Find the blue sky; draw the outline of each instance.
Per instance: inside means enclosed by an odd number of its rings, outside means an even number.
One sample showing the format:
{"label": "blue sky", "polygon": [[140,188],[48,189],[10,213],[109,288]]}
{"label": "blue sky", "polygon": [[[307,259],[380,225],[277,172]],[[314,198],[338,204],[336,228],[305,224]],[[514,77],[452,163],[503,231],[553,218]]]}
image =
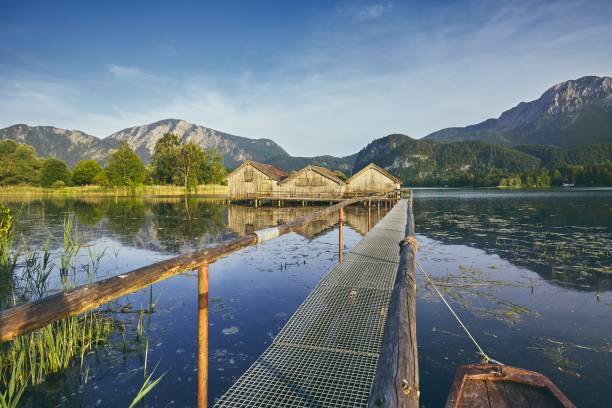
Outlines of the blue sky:
{"label": "blue sky", "polygon": [[587,75],[612,75],[612,1],[533,2],[430,1],[426,2],[238,1],[207,2],[201,1],[0,1],[0,128],[18,123],[78,129],[102,138],[123,128],[175,117],[241,136],[272,138],[293,155],[352,154],[373,139],[397,132],[419,138],[444,127],[469,125],[494,116],[522,101],[534,99],[554,83]]}

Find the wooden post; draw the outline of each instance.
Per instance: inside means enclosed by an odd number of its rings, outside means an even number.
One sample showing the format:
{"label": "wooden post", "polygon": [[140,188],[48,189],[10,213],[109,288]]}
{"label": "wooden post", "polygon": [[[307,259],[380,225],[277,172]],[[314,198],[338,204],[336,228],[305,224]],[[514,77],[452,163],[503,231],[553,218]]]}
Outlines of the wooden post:
{"label": "wooden post", "polygon": [[203,264],[198,270],[198,408],[207,408],[207,389],[208,367],[208,264]]}
{"label": "wooden post", "polygon": [[414,233],[414,219],[412,209],[412,200],[408,199],[408,222],[406,228],[406,237],[400,244],[400,260],[396,279],[389,306],[378,364],[373,386],[368,403],[368,408],[390,407],[417,408],[419,404],[419,386],[418,359],[416,335],[416,241]]}
{"label": "wooden post", "polygon": [[342,233],[343,219],[343,208],[340,208],[339,213],[339,262],[343,262],[343,237]]}
{"label": "wooden post", "polygon": [[370,231],[371,227],[371,201],[369,200],[367,205],[368,211],[368,216],[367,220],[368,226],[367,228],[368,232]]}

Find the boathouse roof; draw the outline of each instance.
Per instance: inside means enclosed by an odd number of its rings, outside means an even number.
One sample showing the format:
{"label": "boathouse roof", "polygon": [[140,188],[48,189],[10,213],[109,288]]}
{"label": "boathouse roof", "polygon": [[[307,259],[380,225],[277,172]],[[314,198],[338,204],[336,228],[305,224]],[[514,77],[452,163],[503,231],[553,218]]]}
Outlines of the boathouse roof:
{"label": "boathouse roof", "polygon": [[313,165],[309,165],[295,172],[288,177],[280,181],[280,184],[283,184],[298,176],[301,173],[308,170],[311,170],[331,180],[340,185],[344,185],[346,183],[340,178],[332,171],[326,168],[319,166]]}
{"label": "boathouse roof", "polygon": [[347,182],[345,183],[349,184],[358,177],[369,169],[373,169],[379,172],[385,176],[391,179],[397,183],[401,183],[401,180],[397,177],[393,175],[381,167],[373,163],[370,163],[345,181]]}
{"label": "boathouse roof", "polygon": [[250,160],[247,160],[226,177],[226,179],[233,173],[241,168],[245,166],[250,165],[268,176],[272,179],[279,181],[284,179],[288,177],[288,173],[272,165],[254,161]]}

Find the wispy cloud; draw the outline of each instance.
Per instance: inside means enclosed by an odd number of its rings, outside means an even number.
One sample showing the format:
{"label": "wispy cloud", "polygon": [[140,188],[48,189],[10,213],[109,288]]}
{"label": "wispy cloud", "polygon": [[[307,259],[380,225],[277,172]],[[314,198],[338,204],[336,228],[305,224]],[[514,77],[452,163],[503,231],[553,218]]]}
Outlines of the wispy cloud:
{"label": "wispy cloud", "polygon": [[117,65],[118,64],[108,64],[107,67],[109,73],[114,77],[120,79],[126,79],[130,80],[139,79],[150,79],[154,77],[137,67]]}
{"label": "wispy cloud", "polygon": [[354,8],[349,10],[349,13],[352,17],[354,22],[362,22],[366,21],[375,20],[379,18],[389,11],[393,6],[389,4],[375,4],[371,5]]}

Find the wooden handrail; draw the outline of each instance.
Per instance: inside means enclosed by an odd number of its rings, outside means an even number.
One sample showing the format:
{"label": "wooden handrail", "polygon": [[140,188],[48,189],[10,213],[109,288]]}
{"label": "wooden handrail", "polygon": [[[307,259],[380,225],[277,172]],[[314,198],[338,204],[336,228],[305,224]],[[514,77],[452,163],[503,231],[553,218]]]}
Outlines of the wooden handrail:
{"label": "wooden handrail", "polygon": [[[26,303],[0,312],[0,343],[11,340],[17,336],[36,330],[58,320],[80,314],[96,308],[111,301],[168,278],[212,263],[218,259],[244,248],[256,244],[261,240],[255,232],[218,245],[214,247],[195,251],[133,270],[129,272],[49,296],[39,300]],[[276,227],[276,237],[292,232],[349,205],[359,202],[370,200],[373,196],[365,196],[345,200],[321,210]],[[394,197],[395,191],[373,198],[386,199]]]}
{"label": "wooden handrail", "polygon": [[419,404],[419,384],[418,357],[416,333],[416,253],[417,249],[412,202],[412,192],[409,192],[405,238],[400,244],[400,260],[394,288],[390,299],[376,374],[368,403],[368,408],[388,407],[418,408]]}

